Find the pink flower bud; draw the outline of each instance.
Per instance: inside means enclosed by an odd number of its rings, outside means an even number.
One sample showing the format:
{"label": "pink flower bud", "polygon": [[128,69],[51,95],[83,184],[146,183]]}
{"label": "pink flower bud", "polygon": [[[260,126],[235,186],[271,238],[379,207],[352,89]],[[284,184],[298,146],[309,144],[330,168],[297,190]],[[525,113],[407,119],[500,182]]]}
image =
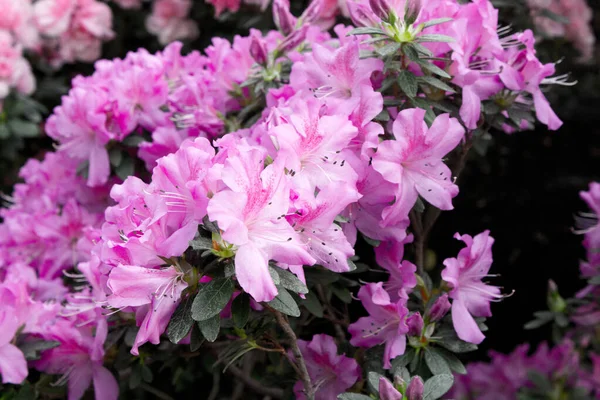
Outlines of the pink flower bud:
{"label": "pink flower bud", "polygon": [[388,20],[389,18],[391,8],[387,0],[369,0],[369,4],[374,14],[379,18],[384,21]]}
{"label": "pink flower bud", "polygon": [[411,25],[416,21],[420,13],[422,7],[421,0],[407,0],[405,7],[405,15],[404,19],[406,24]]}
{"label": "pink flower bud", "polygon": [[442,319],[447,313],[451,309],[451,305],[448,298],[448,294],[445,293],[437,299],[435,303],[431,307],[426,314],[431,322],[436,322]]}
{"label": "pink flower bud", "polygon": [[250,47],[250,54],[254,61],[259,64],[263,66],[267,64],[268,60],[268,52],[261,39],[257,36],[252,36]]}
{"label": "pink flower bud", "polygon": [[286,53],[293,50],[301,44],[306,38],[307,31],[308,29],[308,25],[304,25],[299,29],[295,31],[290,35],[283,40],[279,45],[277,50],[281,53]]}
{"label": "pink flower bud", "polygon": [[421,336],[422,331],[424,324],[423,318],[422,317],[418,311],[407,318],[407,324],[409,329],[408,334],[410,336]]}
{"label": "pink flower bud", "polygon": [[422,378],[418,376],[414,376],[411,380],[408,386],[406,394],[407,400],[422,400],[424,391],[424,384]]}
{"label": "pink flower bud", "polygon": [[273,16],[275,24],[281,32],[283,34],[287,36],[293,31],[296,24],[296,18],[290,13],[289,8],[289,2],[286,0],[274,0],[273,5]]}
{"label": "pink flower bud", "polygon": [[321,14],[324,9],[324,4],[323,0],[313,0],[311,3],[303,13],[300,18],[303,24],[309,25],[317,21],[321,15]]}
{"label": "pink flower bud", "polygon": [[372,11],[366,4],[360,3],[348,2],[348,10],[350,17],[356,27],[367,27],[376,26],[379,22],[376,16]]}

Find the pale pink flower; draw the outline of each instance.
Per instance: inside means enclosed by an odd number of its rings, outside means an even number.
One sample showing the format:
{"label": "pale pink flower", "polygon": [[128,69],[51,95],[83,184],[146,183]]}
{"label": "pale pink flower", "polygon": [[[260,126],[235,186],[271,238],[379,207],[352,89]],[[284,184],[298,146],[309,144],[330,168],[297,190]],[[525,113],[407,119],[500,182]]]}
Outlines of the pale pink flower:
{"label": "pale pink flower", "polygon": [[406,322],[408,311],[405,298],[400,298],[397,302],[392,302],[388,294],[383,287],[383,282],[366,284],[358,291],[358,298],[370,315],[361,318],[347,328],[352,337],[350,343],[355,346],[370,348],[376,345],[385,344],[383,362],[386,369],[391,368],[391,360],[400,355],[404,354],[406,347],[406,335],[409,329]]}
{"label": "pale pink flower", "polygon": [[[323,334],[313,335],[312,341],[298,340],[298,345],[302,353],[305,360],[309,375],[315,388],[315,400],[328,400],[337,398],[337,396],[352,386],[361,377],[361,370],[356,360],[345,356],[337,354],[337,346],[333,337]],[[297,400],[304,400],[306,398],[303,392],[304,388],[302,382],[298,381],[293,388]]]}
{"label": "pale pink flower", "polygon": [[449,294],[452,301],[452,321],[458,337],[465,341],[477,344],[482,343],[484,336],[473,317],[491,317],[490,302],[503,297],[499,288],[486,284],[481,280],[487,277],[493,260],[491,248],[495,240],[489,236],[489,231],[485,231],[474,237],[466,235],[455,234],[455,238],[464,241],[467,246],[461,250],[456,258],[449,258],[443,261],[446,268],[442,271],[442,278],[451,285],[451,290]]}
{"label": "pale pink flower", "polygon": [[3,303],[0,313],[0,373],[3,383],[21,384],[28,374],[27,362],[22,352],[15,346],[11,342],[19,327],[19,323],[14,310],[10,305]]}
{"label": "pale pink flower", "polygon": [[373,158],[373,168],[380,173],[387,181],[396,185],[396,200],[394,204],[386,208],[383,212],[383,226],[393,224],[405,219],[416,201],[419,195],[433,205],[443,210],[452,210],[452,198],[458,194],[458,186],[453,183],[450,170],[442,160],[446,155],[456,147],[463,137],[464,129],[456,119],[452,118],[447,114],[438,115],[429,129],[424,120],[425,110],[419,109],[408,109],[400,112],[393,124],[393,133],[396,140],[386,140],[380,144]]}

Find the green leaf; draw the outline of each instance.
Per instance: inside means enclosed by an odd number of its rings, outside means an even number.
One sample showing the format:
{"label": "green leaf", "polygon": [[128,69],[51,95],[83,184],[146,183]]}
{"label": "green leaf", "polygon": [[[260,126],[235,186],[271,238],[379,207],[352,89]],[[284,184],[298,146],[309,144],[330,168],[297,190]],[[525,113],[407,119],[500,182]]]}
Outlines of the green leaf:
{"label": "green leaf", "polygon": [[450,390],[454,382],[454,377],[449,374],[443,374],[439,375],[436,375],[426,381],[424,385],[424,400],[435,400],[440,398],[446,393]]}
{"label": "green leaf", "polygon": [[407,96],[412,97],[416,96],[418,90],[418,86],[416,78],[411,72],[404,70],[399,72],[398,81],[400,87]]}
{"label": "green leaf", "polygon": [[528,322],[524,325],[524,329],[527,330],[531,330],[536,329],[548,323],[553,319],[551,318],[549,319],[536,319]]}
{"label": "green leaf", "polygon": [[29,122],[24,120],[16,119],[12,119],[8,121],[8,126],[15,136],[27,138],[35,137],[39,135],[39,127],[34,123]]}
{"label": "green leaf", "polygon": [[32,340],[19,345],[18,347],[22,352],[27,360],[31,361],[40,359],[40,352],[51,349],[60,346],[60,342],[56,341]]}
{"label": "green leaf", "polygon": [[203,321],[212,318],[220,313],[228,303],[234,291],[234,285],[231,278],[217,278],[202,287],[194,299],[192,307],[192,318],[197,321]]}
{"label": "green leaf", "polygon": [[194,352],[198,350],[201,346],[205,340],[199,328],[198,324],[193,324],[190,340],[190,351]]}
{"label": "green leaf", "polygon": [[133,159],[130,157],[125,157],[119,165],[115,170],[115,172],[119,178],[123,180],[128,179],[126,178],[133,175],[135,171],[135,167]]}
{"label": "green leaf", "polygon": [[217,338],[220,330],[220,317],[218,314],[207,320],[202,320],[197,322],[200,331],[206,340],[210,342],[214,342]]}
{"label": "green leaf", "polygon": [[526,373],[529,379],[541,392],[546,393],[551,393],[553,390],[553,386],[548,377],[535,370],[530,370]]}
{"label": "green leaf", "polygon": [[361,28],[356,28],[348,32],[347,36],[354,35],[373,35],[371,34],[385,35],[386,33],[382,30],[378,28],[364,27],[359,27]]}
{"label": "green leaf", "polygon": [[189,245],[193,248],[191,249],[201,251],[204,250],[212,250],[213,248],[213,243],[211,239],[203,237],[199,237],[189,242]]}
{"label": "green leaf", "polygon": [[308,287],[294,274],[287,270],[277,267],[273,267],[277,272],[279,276],[280,281],[280,285],[289,290],[296,293],[303,294],[307,294],[309,291]]}
{"label": "green leaf", "polygon": [[451,370],[444,357],[438,353],[435,348],[425,348],[425,362],[429,369],[433,375],[447,374],[451,374]]}
{"label": "green leaf", "polygon": [[445,71],[440,68],[434,64],[425,60],[419,60],[418,63],[422,70],[426,70],[436,75],[449,79],[451,79],[451,76]]}
{"label": "green leaf", "polygon": [[138,135],[131,135],[127,137],[121,142],[121,143],[126,146],[131,147],[137,147],[142,143],[146,142],[146,141],[142,136]]}
{"label": "green leaf", "polygon": [[455,41],[455,39],[449,36],[444,35],[440,34],[425,34],[417,37],[416,41],[421,42],[439,42],[450,43]]}
{"label": "green leaf", "polygon": [[465,353],[473,351],[477,349],[477,345],[471,343],[465,342],[459,339],[449,338],[444,338],[438,342],[439,345],[454,353]]}
{"label": "green leaf", "polygon": [[0,139],[7,139],[11,134],[11,133],[6,124],[0,124]]}
{"label": "green leaf", "polygon": [[449,85],[442,81],[434,77],[430,76],[425,76],[417,78],[421,82],[423,82],[429,84],[429,85],[434,87],[451,93],[455,93],[454,89],[452,89]]}
{"label": "green leaf", "polygon": [[345,393],[338,395],[337,399],[340,400],[374,400],[370,397],[362,394],[354,393]]}
{"label": "green leaf", "polygon": [[242,293],[233,300],[232,305],[232,318],[236,327],[239,328],[243,328],[248,321],[250,313],[250,296],[246,293]]}
{"label": "green leaf", "polygon": [[454,19],[452,18],[438,18],[436,19],[428,20],[428,21],[422,24],[422,28],[425,29],[429,27],[441,24],[452,21]]}
{"label": "green leaf", "polygon": [[330,288],[334,295],[339,299],[346,304],[350,304],[352,301],[352,295],[350,291],[348,289],[344,288],[340,288],[336,286],[331,286]]}
{"label": "green leaf", "polygon": [[193,320],[191,314],[192,302],[192,296],[187,296],[178,306],[172,316],[167,328],[167,336],[172,343],[177,344],[189,333],[194,321]]}
{"label": "green leaf", "polygon": [[276,288],[278,288],[278,295],[271,301],[266,303],[274,309],[292,317],[299,317],[301,313],[299,308],[296,302],[286,289],[280,286]]}
{"label": "green leaf", "polygon": [[109,152],[109,156],[110,164],[114,167],[118,167],[122,161],[123,159],[123,155],[120,149],[114,148]]}
{"label": "green leaf", "polygon": [[314,292],[310,292],[306,294],[305,299],[301,300],[300,304],[306,308],[309,312],[319,318],[323,318],[324,314],[323,306],[321,304],[319,300]]}
{"label": "green leaf", "polygon": [[142,379],[146,382],[151,383],[153,379],[153,375],[152,371],[147,365],[143,365],[141,371]]}
{"label": "green leaf", "polygon": [[436,348],[436,352],[442,356],[452,371],[463,375],[467,373],[466,369],[462,362],[452,353],[444,349]]}
{"label": "green leaf", "polygon": [[402,45],[401,43],[400,43],[395,42],[384,45],[384,46],[377,49],[376,53],[383,57],[385,57],[394,54],[398,52]]}
{"label": "green leaf", "polygon": [[409,347],[403,355],[397,357],[392,360],[392,368],[391,370],[393,375],[398,374],[397,370],[410,364],[416,353],[413,347]]}
{"label": "green leaf", "polygon": [[379,394],[379,382],[380,378],[385,377],[381,374],[373,371],[369,371],[367,378],[369,389],[374,393]]}

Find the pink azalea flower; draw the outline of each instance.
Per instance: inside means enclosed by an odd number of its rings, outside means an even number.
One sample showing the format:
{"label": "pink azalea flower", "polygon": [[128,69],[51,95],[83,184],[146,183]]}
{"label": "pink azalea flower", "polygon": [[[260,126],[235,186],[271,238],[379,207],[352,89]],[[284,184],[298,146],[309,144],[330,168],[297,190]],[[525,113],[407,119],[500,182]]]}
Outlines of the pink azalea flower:
{"label": "pink azalea flower", "polygon": [[60,149],[73,158],[81,162],[89,160],[89,170],[88,185],[95,186],[104,184],[107,180],[110,173],[110,167],[108,153],[105,146],[114,136],[106,128],[106,117],[105,110],[107,99],[104,91],[91,89],[73,88],[68,96],[63,97],[63,104],[56,108],[46,124],[47,135],[60,142]]}
{"label": "pink azalea flower", "polygon": [[208,3],[213,5],[215,9],[215,16],[218,17],[223,11],[227,10],[233,12],[238,12],[239,8],[242,1],[240,0],[204,0]]}
{"label": "pink azalea flower", "polygon": [[457,120],[446,114],[439,115],[429,129],[424,121],[425,109],[408,109],[400,112],[393,124],[393,132],[396,140],[386,140],[380,144],[373,158],[373,168],[380,173],[387,181],[396,185],[396,200],[394,204],[386,208],[383,212],[383,225],[387,226],[398,222],[406,218],[410,210],[414,205],[419,195],[433,205],[443,210],[452,210],[452,198],[458,194],[458,187],[452,182],[450,169],[443,163],[442,159],[457,146],[464,134],[464,129]]}
{"label": "pink azalea flower", "polygon": [[10,343],[15,335],[19,327],[19,323],[13,308],[4,302],[0,313],[0,373],[3,383],[21,384],[28,374],[28,369],[26,360],[23,354],[17,347]]}
{"label": "pink azalea flower", "polygon": [[295,182],[301,180],[306,182],[313,191],[315,187],[323,189],[332,182],[339,181],[351,183],[357,179],[356,174],[345,158],[351,156],[345,149],[357,134],[357,130],[345,115],[320,115],[325,109],[321,102],[315,99],[308,99],[296,98],[292,105],[288,115],[284,115],[280,118],[287,122],[275,127],[270,133],[275,140],[279,148],[279,153],[285,160],[285,167],[293,172]]}
{"label": "pink azalea flower", "polygon": [[21,47],[13,44],[13,40],[10,34],[0,30],[0,110],[1,108],[1,102],[10,92],[12,88],[24,94],[31,94],[35,89],[35,80],[29,64],[22,54]]}
{"label": "pink azalea flower", "polygon": [[138,355],[138,347],[149,341],[154,344],[160,343],[160,336],[166,328],[172,314],[178,305],[182,291],[188,286],[183,280],[183,273],[173,266],[161,269],[146,268],[128,265],[119,265],[111,270],[107,284],[112,293],[106,300],[109,305],[116,308],[147,306],[138,311],[141,322],[138,320],[140,328],[137,334],[134,346],[131,351],[134,355]]}
{"label": "pink azalea flower", "polygon": [[[361,370],[356,360],[345,356],[337,354],[337,347],[334,338],[323,334],[313,335],[312,341],[298,340],[298,345],[304,357],[311,381],[316,389],[315,400],[327,400],[334,399],[341,393],[352,386],[358,380],[361,375]],[[295,384],[294,389],[295,395],[298,400],[305,400],[306,398],[303,392],[304,388],[300,381]]]}
{"label": "pink azalea flower", "polygon": [[498,67],[501,71],[499,75],[500,79],[508,89],[518,92],[527,92],[533,96],[537,119],[541,122],[547,125],[550,130],[557,130],[562,126],[562,122],[551,108],[540,87],[541,84],[554,83],[563,83],[559,80],[550,78],[555,72],[555,68],[554,64],[543,64],[537,59],[534,47],[535,40],[533,34],[529,29],[521,33],[514,35],[512,39],[522,43],[524,47],[513,46],[505,51],[502,60],[498,60]]}
{"label": "pink azalea flower", "polygon": [[315,199],[311,198],[311,193],[305,193],[295,204],[297,211],[287,219],[295,228],[303,243],[307,243],[309,254],[315,258],[317,263],[335,272],[346,272],[350,270],[347,260],[354,255],[353,246],[349,243],[340,226],[334,223],[334,219],[340,214],[347,205],[358,200],[360,196],[356,190],[346,183],[336,182],[330,184],[320,191]]}
{"label": "pink azalea flower", "polygon": [[408,311],[405,298],[401,298],[396,302],[392,302],[388,294],[383,287],[383,282],[370,283],[362,287],[358,293],[358,297],[370,315],[362,318],[349,326],[348,331],[352,336],[350,343],[354,346],[369,348],[381,344],[385,344],[383,362],[386,369],[391,368],[391,360],[400,355],[404,354],[406,346],[406,335],[409,329],[406,322]]}
{"label": "pink azalea flower", "polygon": [[146,22],[146,26],[149,32],[157,35],[161,44],[165,45],[176,40],[193,39],[197,37],[199,33],[198,27],[194,21],[188,18],[192,5],[192,0],[158,0],[153,3],[152,13],[148,18]]}
{"label": "pink azalea flower", "polygon": [[[359,59],[359,44],[357,40],[350,40],[341,47],[333,51],[325,46],[314,44],[312,54],[307,55],[305,61],[294,63],[290,78],[291,86],[297,91],[308,89],[316,98],[322,99],[332,112],[341,114],[356,109],[363,93],[362,86],[371,86],[370,78],[373,72],[383,70],[383,61],[373,58]],[[374,92],[373,96],[378,97]]]}
{"label": "pink azalea flower", "polygon": [[465,242],[466,246],[459,253],[457,258],[449,258],[443,261],[446,268],[442,271],[442,278],[451,285],[450,297],[452,300],[452,316],[453,324],[459,338],[465,341],[477,344],[482,343],[484,336],[473,317],[491,317],[490,302],[503,297],[497,287],[485,284],[482,279],[488,276],[488,272],[493,261],[491,248],[495,240],[489,236],[489,230],[480,234],[473,237],[456,233],[454,237]]}
{"label": "pink azalea flower", "polygon": [[272,300],[277,294],[277,290],[268,271],[268,261],[272,260],[293,265],[312,265],[316,260],[308,254],[299,236],[285,218],[289,205],[289,181],[279,160],[264,168],[265,153],[257,150],[251,150],[227,159],[222,173],[223,181],[229,188],[214,195],[208,205],[208,214],[211,220],[217,222],[224,240],[236,246],[235,262],[236,276],[242,288],[259,302]]}
{"label": "pink azalea flower", "polygon": [[397,301],[400,297],[407,298],[410,293],[417,283],[415,272],[416,272],[416,266],[408,260],[403,260],[404,252],[404,244],[412,241],[412,234],[405,240],[401,242],[393,240],[385,241],[375,248],[375,252],[377,263],[390,273],[389,280],[383,285],[389,294],[392,301]]}
{"label": "pink azalea flower", "polygon": [[37,369],[52,374],[63,374],[62,382],[68,379],[68,400],[77,400],[83,397],[89,386],[93,382],[96,399],[111,400],[118,398],[118,383],[112,374],[103,365],[104,350],[103,346],[107,336],[108,330],[106,320],[98,316],[95,338],[88,330],[77,329],[65,320],[49,328],[43,337],[47,340],[53,340],[61,342],[60,346],[44,352],[41,359],[35,363]]}

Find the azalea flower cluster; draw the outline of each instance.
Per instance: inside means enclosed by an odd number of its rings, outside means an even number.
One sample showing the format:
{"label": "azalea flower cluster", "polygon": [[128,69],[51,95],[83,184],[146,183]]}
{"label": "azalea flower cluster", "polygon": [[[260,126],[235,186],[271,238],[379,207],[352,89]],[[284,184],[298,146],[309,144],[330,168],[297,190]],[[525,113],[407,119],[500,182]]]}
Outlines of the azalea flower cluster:
{"label": "azalea flower cluster", "polygon": [[467,367],[467,374],[457,376],[457,382],[447,397],[459,400],[466,399],[516,399],[519,395],[523,396],[548,395],[564,396],[583,399],[596,398],[594,393],[599,394],[598,370],[600,372],[600,357],[592,355],[593,365],[593,371],[584,368],[576,347],[572,341],[566,340],[562,343],[550,349],[546,343],[539,346],[533,354],[528,355],[529,345],[522,345],[518,347],[510,354],[506,355],[494,352],[490,353],[491,361],[487,363],[470,363]]}
{"label": "azalea flower cluster", "polygon": [[[585,0],[528,0],[527,4],[536,27],[539,32],[545,37],[552,38],[563,37],[570,41],[581,54],[581,61],[585,62],[589,62],[594,55],[595,36],[591,25],[593,14],[592,10]],[[554,18],[548,16],[548,12],[554,14]],[[566,21],[556,20],[563,17]]]}
{"label": "azalea flower cluster", "polygon": [[[419,2],[349,1],[347,10],[358,27],[335,26],[332,34],[321,30],[325,1],[314,1],[299,18],[292,15],[286,2],[276,1],[273,9],[278,31],[233,38],[232,43],[216,37],[204,53],[181,54],[182,43],[174,43],[155,55],[141,49],[123,59],[97,61],[94,75],[74,78],[73,87],[45,124],[47,133],[59,144],[42,162],[30,161],[21,172],[25,183],[16,187],[0,226],[0,263],[5,299],[2,303],[0,369],[4,382],[19,383],[28,375],[24,356],[11,340],[18,330],[18,343],[42,340],[48,347],[29,365],[49,374],[63,374],[69,386],[69,398],[79,399],[93,380],[97,399],[114,399],[119,393],[113,376],[102,366],[107,331],[125,319],[138,327],[130,351],[136,356],[147,342],[157,345],[182,304],[195,303],[184,317],[189,323],[175,343],[192,334],[194,319],[208,341],[217,339],[220,315],[228,319],[234,298],[249,296],[254,310],[273,313],[285,331],[285,315],[300,315],[291,290],[301,299],[310,295],[308,273],[318,271],[342,275],[355,269],[355,244],[362,239],[373,245],[377,263],[390,277],[361,285],[357,295],[368,314],[347,326],[352,346],[370,348],[383,344],[382,366],[389,371],[395,358],[452,340],[462,346],[483,341],[481,318],[491,316],[490,302],[503,298],[498,288],[484,282],[491,266],[493,239],[487,230],[475,236],[455,234],[466,245],[455,258],[447,258],[437,288],[423,269],[422,256],[412,262],[404,258],[404,246],[421,241],[423,209],[451,210],[459,189],[446,158],[457,150],[467,150],[488,117],[480,103],[495,103],[499,117],[513,116],[513,129],[529,127],[530,121],[513,111],[535,111],[539,120],[554,130],[562,124],[544,97],[540,85],[563,82],[553,77],[554,64],[543,64],[536,58],[532,32],[508,34],[497,26],[497,12],[488,1],[437,0],[421,6]],[[299,397],[329,400],[352,387],[362,374],[356,360],[338,354],[334,338],[318,334],[311,342],[299,341],[293,352],[302,381],[294,387]],[[393,398],[420,399],[424,385],[420,377],[390,380],[381,379],[378,390]],[[201,301],[213,283],[218,281],[225,300]],[[457,106],[441,112],[428,103],[436,98],[447,98]],[[199,250],[215,260],[209,265],[190,263]],[[445,324],[453,327],[450,338],[435,330]],[[164,5],[165,14],[185,18],[170,5]],[[63,19],[54,19],[46,25],[55,27]],[[206,328],[217,318],[216,331]],[[74,282],[65,285],[62,275]]]}

